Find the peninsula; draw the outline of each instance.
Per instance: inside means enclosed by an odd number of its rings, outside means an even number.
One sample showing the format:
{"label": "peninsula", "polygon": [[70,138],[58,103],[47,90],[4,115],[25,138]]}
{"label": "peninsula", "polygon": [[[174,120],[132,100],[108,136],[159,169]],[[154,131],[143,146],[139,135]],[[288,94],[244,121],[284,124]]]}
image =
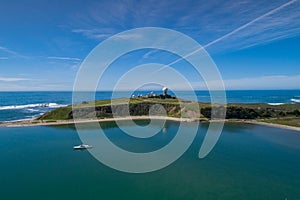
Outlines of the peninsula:
{"label": "peninsula", "polygon": [[[98,100],[91,102],[83,102],[72,106],[72,105],[55,109],[39,117],[34,119],[11,122],[0,123],[0,126],[24,126],[47,125],[70,124],[74,123],[74,114],[76,114],[76,122],[85,123],[95,121],[106,121],[125,120],[132,119],[136,120],[143,119],[161,119],[181,121],[192,121],[199,120],[203,122],[209,122],[211,119],[212,106],[214,107],[213,111],[215,116],[218,116],[218,112],[224,113],[225,105],[212,105],[209,103],[196,102],[180,99],[170,96],[166,98],[162,96],[153,97],[139,97],[124,98],[109,100]],[[300,130],[300,104],[268,105],[270,104],[227,104],[225,120],[228,122],[237,122],[261,124],[296,130]]]}

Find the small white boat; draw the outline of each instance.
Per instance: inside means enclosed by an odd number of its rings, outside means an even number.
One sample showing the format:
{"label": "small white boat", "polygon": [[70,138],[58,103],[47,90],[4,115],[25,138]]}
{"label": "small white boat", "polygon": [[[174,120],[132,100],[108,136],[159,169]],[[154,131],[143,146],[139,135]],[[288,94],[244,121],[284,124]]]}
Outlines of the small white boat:
{"label": "small white boat", "polygon": [[73,148],[74,150],[78,150],[89,149],[94,148],[92,146],[85,144],[80,144],[82,145],[74,146]]}

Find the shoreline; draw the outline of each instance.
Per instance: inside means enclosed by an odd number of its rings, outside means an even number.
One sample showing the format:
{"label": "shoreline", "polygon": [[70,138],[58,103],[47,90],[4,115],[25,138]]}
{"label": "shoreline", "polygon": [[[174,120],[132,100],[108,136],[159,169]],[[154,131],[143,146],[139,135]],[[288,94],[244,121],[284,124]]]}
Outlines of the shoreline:
{"label": "shoreline", "polygon": [[[44,121],[33,119],[27,119],[9,122],[0,122],[0,128],[3,127],[21,127],[44,126],[67,125],[69,125],[77,123],[82,123],[105,122],[119,121],[134,120],[148,120],[152,119],[157,120],[167,120],[181,122],[193,122],[198,121],[204,123],[214,122],[218,122],[218,120],[214,120],[202,121],[200,119],[186,118],[180,118],[164,116],[130,116],[126,117],[107,118],[99,119],[87,119],[77,120],[76,122],[73,120],[66,120],[48,121]],[[226,123],[241,123],[258,125],[269,126],[269,127],[285,129],[289,130],[300,131],[300,127],[297,127],[279,124],[263,122],[261,122],[253,120],[244,120],[240,119],[234,120],[227,120],[227,119],[223,121]]]}
{"label": "shoreline", "polygon": [[270,127],[284,129],[289,130],[300,131],[300,127],[290,126],[281,124],[269,123],[265,122],[251,121],[245,121],[244,123],[252,124],[257,125],[269,126]]}
{"label": "shoreline", "polygon": [[185,118],[181,118],[162,116],[130,116],[128,117],[122,117],[110,118],[96,119],[92,119],[72,120],[66,120],[48,121],[44,121],[33,119],[27,119],[9,122],[0,122],[0,127],[21,127],[42,126],[46,126],[61,125],[65,125],[79,123],[83,123],[104,122],[120,121],[133,120],[148,120],[152,119],[157,120],[167,120],[181,122],[193,122],[198,120],[196,119]]}
{"label": "shoreline", "polygon": [[[224,122],[227,123],[241,123],[248,124],[259,125],[271,127],[276,128],[284,129],[289,130],[300,131],[300,127],[291,126],[280,124],[271,123],[265,122],[261,122],[253,120],[241,119],[235,119],[237,120],[230,119],[232,120],[225,119]],[[208,120],[210,121],[206,121],[209,122],[218,122],[218,120]]]}

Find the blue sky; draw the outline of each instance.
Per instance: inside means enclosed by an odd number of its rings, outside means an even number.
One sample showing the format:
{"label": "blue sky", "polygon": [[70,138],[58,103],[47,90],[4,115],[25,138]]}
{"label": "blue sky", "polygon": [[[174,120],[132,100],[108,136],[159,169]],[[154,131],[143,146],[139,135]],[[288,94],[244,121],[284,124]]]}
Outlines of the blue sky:
{"label": "blue sky", "polygon": [[[82,61],[100,42],[117,33],[130,29],[142,27],[163,27],[179,31],[191,37],[204,47],[218,66],[225,83],[226,89],[300,89],[300,2],[296,0],[292,1],[285,0],[267,1],[244,0],[210,1],[197,0],[191,1],[166,1],[162,0],[154,1],[80,1],[72,0],[58,1],[0,0],[0,91],[47,90],[71,90],[78,70]],[[110,90],[118,77],[136,65],[150,62],[167,63],[176,60],[176,56],[166,52],[150,49],[146,49],[121,57],[106,74],[104,89]],[[188,77],[196,89],[206,89],[198,76],[193,76],[193,70],[188,67],[186,62],[182,61],[173,66]]]}

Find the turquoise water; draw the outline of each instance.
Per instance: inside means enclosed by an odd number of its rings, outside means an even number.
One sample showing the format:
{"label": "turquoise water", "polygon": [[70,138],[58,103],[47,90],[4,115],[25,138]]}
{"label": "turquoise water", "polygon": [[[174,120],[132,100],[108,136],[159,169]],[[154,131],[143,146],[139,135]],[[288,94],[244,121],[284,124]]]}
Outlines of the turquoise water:
{"label": "turquoise water", "polygon": [[[192,145],[182,157],[171,165],[161,170],[144,174],[129,174],[114,170],[100,163],[87,151],[76,151],[72,149],[73,145],[80,144],[80,140],[73,126],[10,128],[0,128],[0,177],[1,183],[0,192],[2,200],[37,199],[130,199],[254,199],[300,199],[300,132],[253,125],[231,123],[226,125],[219,141],[209,156],[201,160],[197,156],[208,124],[202,124]],[[102,126],[107,136],[119,146],[130,151],[143,152],[158,149],[171,141],[175,134],[179,124],[175,122],[167,122],[165,131],[158,134],[146,141],[132,138],[126,135],[112,123],[104,123]],[[188,127],[185,134],[189,134]],[[194,126],[193,122],[188,126]]]}
{"label": "turquoise water", "polygon": [[[58,107],[72,104],[72,92],[0,92],[0,121],[9,121],[35,117],[42,115],[42,114]],[[228,103],[260,103],[283,104],[291,104],[300,103],[300,90],[243,90],[239,91],[226,91]],[[210,96],[208,91],[195,91],[198,101],[203,102],[210,102]],[[107,99],[111,99],[112,92],[105,91],[95,93],[95,99],[100,100]],[[193,92],[185,91],[177,91],[176,93],[180,98],[187,99],[195,99],[192,97]],[[129,97],[128,92],[117,92],[115,97]],[[137,91],[133,93],[137,95],[139,94],[146,95],[150,91]],[[163,93],[160,91],[153,91],[158,94]],[[82,99],[83,101],[88,99]]]}

